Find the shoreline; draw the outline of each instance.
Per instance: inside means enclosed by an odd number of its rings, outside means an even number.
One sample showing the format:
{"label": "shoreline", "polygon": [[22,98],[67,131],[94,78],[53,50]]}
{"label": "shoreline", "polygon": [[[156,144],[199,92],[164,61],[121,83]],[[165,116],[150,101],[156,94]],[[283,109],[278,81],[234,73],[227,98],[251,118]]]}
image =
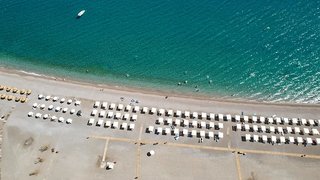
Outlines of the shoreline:
{"label": "shoreline", "polygon": [[64,78],[58,77],[39,74],[33,72],[29,72],[22,70],[15,69],[1,66],[0,69],[0,73],[11,75],[16,75],[22,78],[25,76],[47,80],[56,81],[60,82],[67,83],[89,87],[94,87],[94,88],[126,92],[132,93],[136,93],[152,95],[163,97],[176,98],[189,99],[203,101],[222,103],[258,105],[282,106],[295,107],[320,107],[320,104],[304,103],[279,102],[273,102],[259,101],[240,98],[238,99],[233,99],[218,97],[208,96],[201,94],[196,95],[192,94],[171,92],[166,92],[159,90],[154,90],[143,88],[130,87],[126,86],[122,86],[114,84],[106,84],[92,83],[73,79],[69,78]]}

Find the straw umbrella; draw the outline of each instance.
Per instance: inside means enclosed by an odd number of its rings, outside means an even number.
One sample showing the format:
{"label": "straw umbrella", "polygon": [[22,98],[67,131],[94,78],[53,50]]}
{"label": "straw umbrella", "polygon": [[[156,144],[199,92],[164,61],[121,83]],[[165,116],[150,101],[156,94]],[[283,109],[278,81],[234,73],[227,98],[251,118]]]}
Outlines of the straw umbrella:
{"label": "straw umbrella", "polygon": [[20,97],[15,97],[15,101],[18,102],[20,101]]}
{"label": "straw umbrella", "polygon": [[22,95],[25,94],[25,89],[21,89],[23,90],[20,90],[20,94]]}
{"label": "straw umbrella", "polygon": [[29,89],[29,90],[26,91],[26,94],[29,95],[33,92]]}
{"label": "straw umbrella", "polygon": [[11,87],[6,87],[6,91],[9,92],[11,91]]}
{"label": "straw umbrella", "polygon": [[13,93],[17,93],[18,90],[15,86],[12,90]]}

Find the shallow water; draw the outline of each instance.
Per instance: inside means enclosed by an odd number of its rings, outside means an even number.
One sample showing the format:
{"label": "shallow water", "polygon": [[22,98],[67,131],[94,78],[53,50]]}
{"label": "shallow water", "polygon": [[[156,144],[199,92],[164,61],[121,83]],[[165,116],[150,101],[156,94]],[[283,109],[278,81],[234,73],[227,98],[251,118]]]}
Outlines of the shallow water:
{"label": "shallow water", "polygon": [[[116,83],[124,85],[182,92],[204,93],[217,96],[236,98],[240,97],[262,101],[276,101],[319,103],[320,97],[320,31],[320,1],[258,1],[229,1],[205,0],[200,2],[188,0],[182,1],[148,1],[144,0],[96,1],[73,1],[51,0],[47,1],[29,0],[13,0],[11,1],[0,1],[0,24],[0,45],[1,65],[29,71],[102,83]],[[77,13],[84,8],[86,12],[80,19],[76,19]],[[182,86],[176,86],[180,82]]]}

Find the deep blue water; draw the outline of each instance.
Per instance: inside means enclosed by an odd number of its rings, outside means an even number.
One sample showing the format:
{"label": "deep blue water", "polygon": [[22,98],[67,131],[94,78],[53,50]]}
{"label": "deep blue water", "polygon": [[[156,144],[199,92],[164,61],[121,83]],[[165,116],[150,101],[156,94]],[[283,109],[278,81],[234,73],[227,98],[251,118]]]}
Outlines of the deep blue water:
{"label": "deep blue water", "polygon": [[[320,103],[320,1],[288,0],[279,1],[273,0],[257,1],[227,0],[204,0],[200,1],[188,0],[179,1],[131,0],[88,1],[84,0],[44,0],[0,0],[0,65],[29,71],[104,83],[108,83],[180,92],[205,93],[210,95],[234,98],[244,98],[257,100]],[[79,19],[74,18],[81,9],[87,10],[84,16]],[[182,86],[176,86],[180,82]]]}

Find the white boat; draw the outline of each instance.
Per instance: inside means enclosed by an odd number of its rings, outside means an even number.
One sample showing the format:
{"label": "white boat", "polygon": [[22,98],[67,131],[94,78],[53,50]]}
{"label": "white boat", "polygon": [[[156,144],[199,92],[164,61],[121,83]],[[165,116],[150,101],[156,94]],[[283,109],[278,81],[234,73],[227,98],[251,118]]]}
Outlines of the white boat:
{"label": "white boat", "polygon": [[85,10],[81,10],[77,15],[77,17],[81,17],[85,12]]}

